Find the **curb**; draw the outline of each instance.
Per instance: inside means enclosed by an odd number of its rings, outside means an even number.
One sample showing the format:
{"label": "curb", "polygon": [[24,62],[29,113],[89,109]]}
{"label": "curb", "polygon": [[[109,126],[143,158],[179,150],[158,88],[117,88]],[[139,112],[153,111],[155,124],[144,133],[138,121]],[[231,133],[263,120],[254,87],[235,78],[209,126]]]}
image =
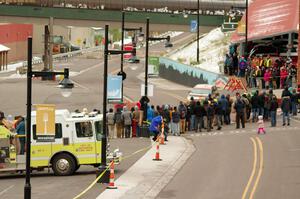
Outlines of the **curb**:
{"label": "curb", "polygon": [[164,188],[173,178],[186,162],[191,156],[194,152],[196,150],[191,140],[187,140],[186,138],[182,137],[183,141],[184,140],[186,147],[185,151],[182,154],[178,159],[174,160],[172,164],[165,170],[167,171],[153,187],[147,192],[143,198],[148,199],[152,199],[156,197]]}

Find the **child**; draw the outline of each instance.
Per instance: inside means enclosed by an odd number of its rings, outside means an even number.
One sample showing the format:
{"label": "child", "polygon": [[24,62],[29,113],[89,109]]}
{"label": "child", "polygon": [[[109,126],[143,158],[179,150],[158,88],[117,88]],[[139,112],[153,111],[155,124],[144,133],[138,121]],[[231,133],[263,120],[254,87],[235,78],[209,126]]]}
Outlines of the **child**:
{"label": "child", "polygon": [[265,134],[266,133],[264,125],[263,116],[261,115],[259,116],[258,117],[258,123],[257,121],[258,125],[258,134],[263,133]]}

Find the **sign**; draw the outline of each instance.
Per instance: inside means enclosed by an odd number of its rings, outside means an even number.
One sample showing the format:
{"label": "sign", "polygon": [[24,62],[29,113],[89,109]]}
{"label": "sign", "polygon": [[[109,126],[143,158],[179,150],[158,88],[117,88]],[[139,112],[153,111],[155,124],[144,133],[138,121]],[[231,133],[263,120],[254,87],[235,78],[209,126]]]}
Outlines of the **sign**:
{"label": "sign", "polygon": [[113,102],[120,101],[121,103],[122,97],[122,76],[114,75],[108,75],[107,95],[107,100],[110,101],[115,101]]}
{"label": "sign", "polygon": [[191,20],[190,23],[190,32],[194,33],[197,32],[197,24],[198,26],[197,20]]}
{"label": "sign", "polygon": [[[148,88],[147,91],[148,89],[147,96],[149,97],[153,97],[154,91],[154,85],[150,84],[148,84]],[[144,96],[145,94],[145,85],[143,84],[141,84],[141,96]]]}
{"label": "sign", "polygon": [[[126,51],[133,51],[133,45],[131,44],[126,44],[123,46],[123,50]],[[123,55],[124,59],[126,60],[131,58],[132,57],[132,53],[126,53],[124,54]]]}
{"label": "sign", "polygon": [[40,105],[36,105],[36,133],[37,141],[44,142],[53,142],[55,139],[55,105],[42,104]]}
{"label": "sign", "polygon": [[158,76],[159,74],[159,57],[149,57],[148,60],[149,65],[148,66],[148,75],[154,76]]}
{"label": "sign", "polygon": [[239,21],[238,24],[237,31],[238,35],[245,35],[246,31],[246,25],[244,21]]}

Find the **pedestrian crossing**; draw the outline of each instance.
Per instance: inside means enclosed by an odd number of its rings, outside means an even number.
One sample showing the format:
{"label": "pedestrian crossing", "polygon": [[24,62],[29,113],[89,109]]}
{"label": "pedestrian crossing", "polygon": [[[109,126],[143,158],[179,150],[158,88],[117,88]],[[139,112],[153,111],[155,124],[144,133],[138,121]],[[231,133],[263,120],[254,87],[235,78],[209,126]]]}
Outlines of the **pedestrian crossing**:
{"label": "pedestrian crossing", "polygon": [[[193,137],[201,137],[214,136],[231,135],[235,135],[250,134],[257,133],[257,129],[241,129],[237,130],[233,130],[217,131],[209,132],[187,133],[186,136]],[[298,127],[287,126],[285,127],[272,127],[266,128],[266,133],[287,133],[292,131],[295,132],[299,132],[300,134],[300,128]]]}

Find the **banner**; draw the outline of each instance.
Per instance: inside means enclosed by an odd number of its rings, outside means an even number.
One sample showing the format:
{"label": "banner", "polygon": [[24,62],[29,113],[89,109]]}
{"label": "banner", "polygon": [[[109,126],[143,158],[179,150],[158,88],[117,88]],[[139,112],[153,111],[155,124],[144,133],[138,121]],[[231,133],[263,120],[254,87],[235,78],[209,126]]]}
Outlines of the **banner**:
{"label": "banner", "polygon": [[107,95],[107,100],[110,102],[121,102],[122,100],[122,76],[114,75],[108,75]]}
{"label": "banner", "polygon": [[197,24],[198,26],[197,20],[191,20],[190,23],[190,32],[194,33],[197,32]]}
{"label": "banner", "polygon": [[51,142],[55,140],[55,105],[41,104],[40,105],[36,105],[36,133],[37,141],[44,142]]}
{"label": "banner", "polygon": [[148,75],[153,76],[158,76],[159,74],[159,57],[149,57],[148,60],[149,65],[148,66]]}

